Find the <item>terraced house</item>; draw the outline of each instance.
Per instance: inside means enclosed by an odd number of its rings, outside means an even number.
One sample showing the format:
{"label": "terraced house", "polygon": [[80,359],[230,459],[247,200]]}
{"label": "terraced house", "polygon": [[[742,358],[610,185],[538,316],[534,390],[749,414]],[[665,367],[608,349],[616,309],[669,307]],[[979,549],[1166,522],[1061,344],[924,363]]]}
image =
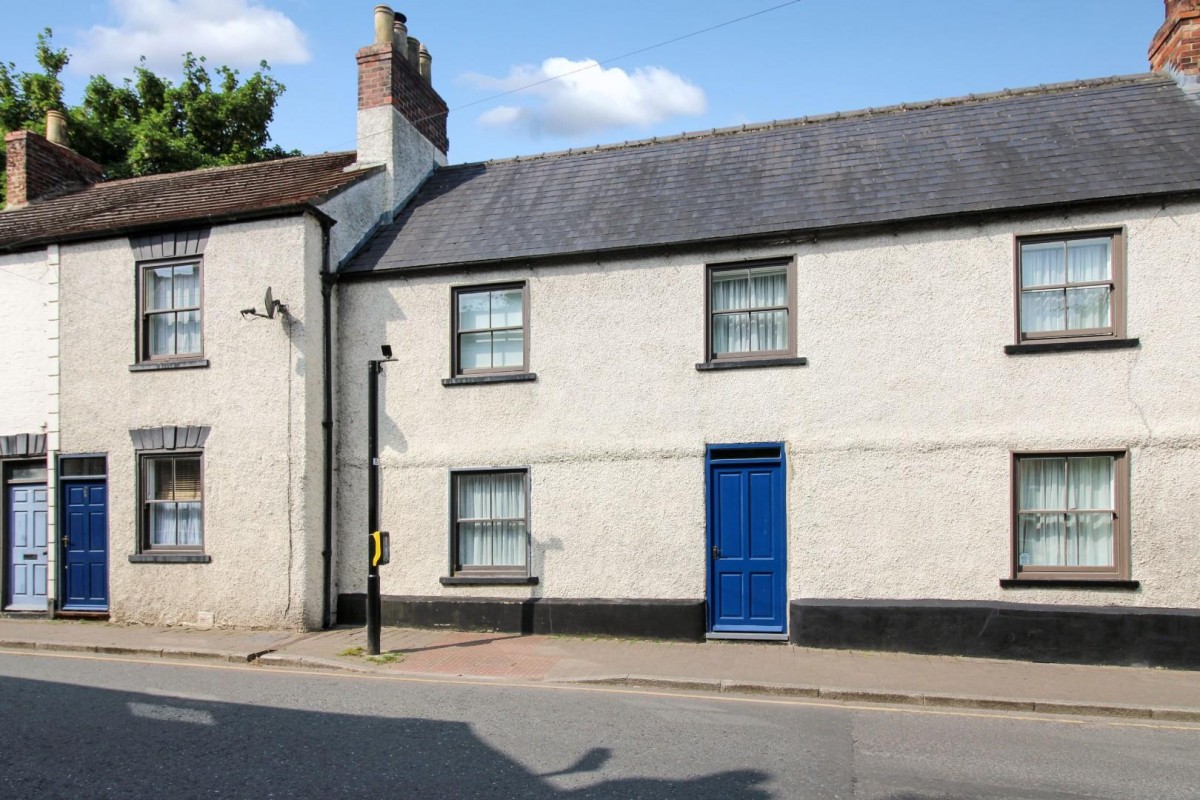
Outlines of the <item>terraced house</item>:
{"label": "terraced house", "polygon": [[375,43],[359,51],[358,152],[108,183],[61,144],[18,133],[7,142],[16,206],[0,215],[1,346],[0,417],[4,463],[4,599],[11,609],[96,610],[127,621],[304,627],[362,620],[367,526],[366,363],[391,345],[380,394],[381,496],[393,559],[382,573],[385,623],[672,637],[782,639],[813,645],[1190,666],[1200,663],[1199,512],[1200,376],[1191,329],[1200,307],[1200,5],[1198,0],[1166,0],[1166,20],[1150,45],[1150,72],[476,164],[446,166],[445,105],[431,86],[429,53],[386,6],[375,9]]}

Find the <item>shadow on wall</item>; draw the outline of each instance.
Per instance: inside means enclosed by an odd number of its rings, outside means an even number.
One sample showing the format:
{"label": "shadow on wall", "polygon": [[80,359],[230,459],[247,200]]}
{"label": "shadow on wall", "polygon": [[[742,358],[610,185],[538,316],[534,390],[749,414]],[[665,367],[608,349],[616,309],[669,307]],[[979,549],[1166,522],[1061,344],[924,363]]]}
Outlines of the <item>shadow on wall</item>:
{"label": "shadow on wall", "polygon": [[[537,775],[480,739],[466,722],[363,716],[169,697],[12,678],[0,678],[0,706],[5,707],[5,734],[23,746],[7,749],[0,772],[0,796],[85,797],[223,796],[236,797],[360,797],[681,798],[726,798],[730,800],[758,800],[769,795],[759,787],[770,776],[758,770],[736,770],[684,780],[641,778],[601,780],[576,789],[558,789],[545,778],[600,772],[613,754],[606,747],[587,750],[567,769]],[[61,749],[71,741],[69,756]]]}

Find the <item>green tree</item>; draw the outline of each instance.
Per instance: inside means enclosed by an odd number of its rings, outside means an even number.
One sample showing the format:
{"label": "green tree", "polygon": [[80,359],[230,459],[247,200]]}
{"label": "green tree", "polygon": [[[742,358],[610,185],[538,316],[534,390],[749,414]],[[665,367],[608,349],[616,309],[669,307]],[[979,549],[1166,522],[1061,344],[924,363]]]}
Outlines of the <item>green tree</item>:
{"label": "green tree", "polygon": [[[268,129],[284,85],[269,75],[269,66],[264,60],[254,74],[240,81],[238,71],[222,66],[209,73],[204,57],[185,54],[178,85],[146,68],[144,60],[134,69],[134,77],[116,86],[104,76],[91,76],[79,104],[68,108],[63,101],[63,85],[59,76],[71,58],[65,49],[54,49],[51,28],[37,36],[36,59],[41,72],[17,72],[14,64],[0,64],[0,134],[23,129],[43,133],[46,110],[62,110],[69,116],[71,148],[104,166],[107,179],[256,162],[300,153],[270,144]],[[0,201],[3,197],[4,176],[0,173]],[[5,166],[0,152],[0,171]]]}

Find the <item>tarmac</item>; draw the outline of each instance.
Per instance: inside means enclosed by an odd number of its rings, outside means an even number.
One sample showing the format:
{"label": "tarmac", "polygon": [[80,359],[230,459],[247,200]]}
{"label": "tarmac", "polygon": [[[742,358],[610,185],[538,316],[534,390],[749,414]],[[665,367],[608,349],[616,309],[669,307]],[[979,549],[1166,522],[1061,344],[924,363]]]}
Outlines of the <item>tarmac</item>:
{"label": "tarmac", "polygon": [[415,678],[514,683],[598,684],[676,690],[812,698],[836,702],[879,703],[1200,722],[1200,671],[1041,663],[946,656],[804,648],[788,644],[729,641],[686,643],[590,637],[553,636],[394,628],[382,629],[380,657],[365,656],[366,633],[362,627],[341,627],[319,632],[269,631],[123,625],[94,621],[2,619],[0,623],[0,651],[75,652],[111,656],[252,664],[265,669],[291,668]]}

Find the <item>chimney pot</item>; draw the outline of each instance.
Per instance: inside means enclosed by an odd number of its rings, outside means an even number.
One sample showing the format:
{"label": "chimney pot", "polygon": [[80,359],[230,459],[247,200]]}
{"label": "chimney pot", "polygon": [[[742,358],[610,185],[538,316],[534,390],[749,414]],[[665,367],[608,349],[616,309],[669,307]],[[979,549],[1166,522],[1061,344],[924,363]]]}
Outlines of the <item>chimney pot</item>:
{"label": "chimney pot", "polygon": [[387,5],[377,5],[374,10],[374,43],[378,45],[392,43],[393,39],[393,25],[395,16],[395,12]]}
{"label": "chimney pot", "polygon": [[420,44],[418,55],[419,67],[419,73],[426,82],[432,84],[431,69],[431,65],[432,57],[424,44]]}
{"label": "chimney pot", "polygon": [[410,36],[407,39],[407,58],[414,71],[419,71],[419,51],[421,47],[420,41],[414,37]]}
{"label": "chimney pot", "polygon": [[396,12],[393,27],[393,44],[402,59],[407,59],[408,38],[405,15]]}
{"label": "chimney pot", "polygon": [[62,112],[55,110],[49,110],[46,114],[46,139],[51,143],[65,147],[68,147],[68,138],[67,117]]}

